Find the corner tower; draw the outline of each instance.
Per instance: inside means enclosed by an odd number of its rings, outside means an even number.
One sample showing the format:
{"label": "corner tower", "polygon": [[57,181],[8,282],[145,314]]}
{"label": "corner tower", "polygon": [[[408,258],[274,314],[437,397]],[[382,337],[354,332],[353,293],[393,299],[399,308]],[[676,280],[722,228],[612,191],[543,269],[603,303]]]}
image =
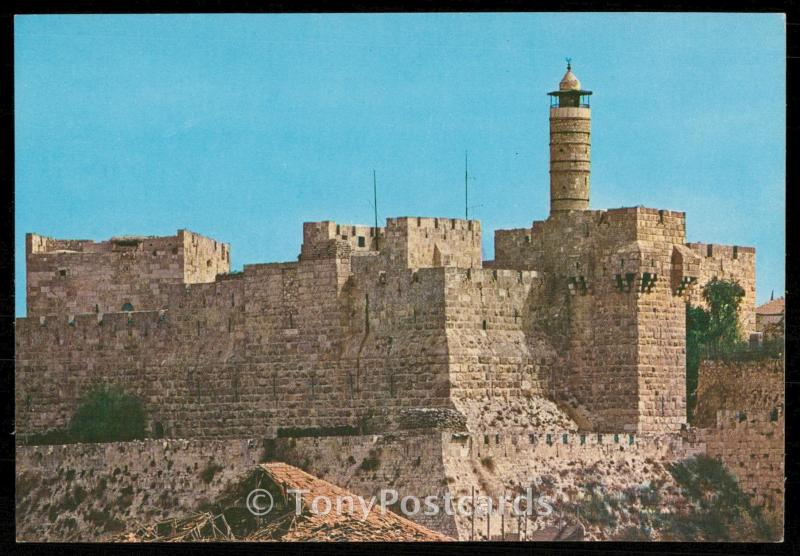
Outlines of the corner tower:
{"label": "corner tower", "polygon": [[589,98],[592,92],[581,88],[580,82],[571,70],[571,65],[568,61],[567,70],[559,85],[559,90],[548,93],[551,99],[550,114],[550,215],[576,210],[589,210],[590,148],[590,127],[591,117]]}

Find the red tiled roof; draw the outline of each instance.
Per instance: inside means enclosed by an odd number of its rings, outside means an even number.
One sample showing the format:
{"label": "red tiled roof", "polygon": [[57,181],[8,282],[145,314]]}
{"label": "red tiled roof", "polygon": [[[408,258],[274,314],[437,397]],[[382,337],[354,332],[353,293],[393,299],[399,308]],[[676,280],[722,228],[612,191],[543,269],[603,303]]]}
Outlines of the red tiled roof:
{"label": "red tiled roof", "polygon": [[756,314],[761,315],[776,315],[783,314],[785,309],[785,301],[782,297],[770,301],[756,308]]}
{"label": "red tiled roof", "polygon": [[[387,510],[383,513],[376,502],[364,518],[364,509],[357,495],[285,463],[266,463],[258,466],[253,473],[262,474],[282,499],[283,505],[267,515],[262,523],[254,529],[234,531],[223,513],[216,515],[209,513],[194,514],[187,517],[169,519],[125,533],[113,535],[110,540],[118,542],[141,542],[263,541],[304,541],[319,542],[342,541],[366,542],[409,541],[454,541],[451,537],[438,533]],[[332,504],[332,512],[318,514],[313,512],[312,500],[318,496],[328,497]],[[288,490],[308,491],[301,493],[301,513],[295,514],[295,498],[290,500]],[[348,502],[341,503],[341,512],[337,512],[335,504],[339,497],[352,499],[352,508]]]}
{"label": "red tiled roof", "polygon": [[[287,489],[308,491],[301,494],[304,508],[303,519],[298,521],[278,540],[289,541],[450,541],[454,539],[420,525],[388,510],[382,512],[377,502],[371,509],[365,520],[362,507],[358,501],[359,497],[349,491],[316,477],[286,463],[266,463],[259,466],[275,484]],[[323,515],[314,513],[309,510],[312,500],[318,496],[323,496],[334,502],[340,497],[350,497],[355,501],[351,509],[348,504],[342,504],[341,513],[335,510]],[[251,537],[259,538],[258,532]]]}

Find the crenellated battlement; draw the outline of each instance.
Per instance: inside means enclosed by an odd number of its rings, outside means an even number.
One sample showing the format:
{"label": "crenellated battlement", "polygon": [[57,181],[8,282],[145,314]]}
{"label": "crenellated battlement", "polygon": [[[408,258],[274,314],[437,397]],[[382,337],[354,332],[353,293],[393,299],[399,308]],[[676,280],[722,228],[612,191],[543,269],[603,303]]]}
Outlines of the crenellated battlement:
{"label": "crenellated battlement", "polygon": [[694,305],[705,306],[701,288],[713,278],[737,281],[744,290],[745,295],[740,306],[739,318],[741,328],[744,334],[756,331],[755,310],[755,249],[751,247],[694,242],[686,244],[695,254],[699,263],[698,277],[694,287],[689,288],[687,292],[687,299]]}
{"label": "crenellated battlement", "polygon": [[[718,276],[735,276],[753,286],[754,249],[685,243],[685,215],[681,212],[632,207],[608,210],[560,211],[526,229],[496,231],[496,259],[484,268],[481,255],[481,225],[475,220],[415,217],[388,218],[384,227],[349,225],[328,221],[304,223],[301,256],[293,262],[246,264],[241,271],[229,273],[229,246],[184,230],[167,237],[122,237],[100,242],[28,236],[29,317],[17,321],[19,357],[31,372],[20,372],[22,390],[46,377],[35,370],[68,354],[70,359],[88,358],[94,368],[115,377],[122,360],[171,373],[186,366],[224,373],[233,360],[238,373],[249,364],[267,365],[276,397],[280,382],[287,393],[301,385],[295,409],[284,414],[288,423],[342,426],[373,407],[374,401],[356,401],[366,388],[373,400],[389,395],[402,408],[415,399],[434,407],[453,402],[474,420],[468,400],[502,395],[515,400],[534,394],[579,401],[591,416],[589,426],[599,431],[620,430],[633,434],[678,430],[685,421],[684,350],[684,302],[697,293],[694,284]],[[324,410],[317,406],[320,387],[335,404]],[[352,411],[338,412],[339,402],[352,397]],[[74,404],[77,393],[63,397],[58,404]],[[316,418],[305,413],[314,406]]]}
{"label": "crenellated battlement", "polygon": [[[742,485],[777,509],[782,505],[784,407],[777,359],[770,374],[759,373],[763,388],[746,387],[756,374],[726,367],[700,369],[694,426],[687,426],[686,305],[703,305],[702,287],[715,278],[738,281],[746,291],[740,316],[743,333],[755,330],[755,248],[686,242],[686,213],[639,206],[590,211],[591,91],[584,90],[568,65],[567,73],[550,97],[550,215],[525,227],[494,231],[494,260],[483,262],[481,227],[479,220],[408,216],[387,218],[381,227],[326,221],[304,222],[299,255],[292,261],[247,264],[232,273],[229,245],[184,229],[169,236],[118,236],[104,241],[59,239],[31,233],[26,236],[27,316],[15,322],[15,422],[17,439],[36,439],[39,433],[67,427],[88,392],[99,386],[118,386],[141,401],[149,435],[160,439],[149,465],[135,452],[130,469],[156,471],[159,454],[180,439],[253,438],[331,479],[362,487],[392,477],[391,485],[428,493],[520,490],[533,476],[543,476],[572,503],[580,481],[613,478],[621,495],[650,481],[671,481],[663,464],[703,452],[719,458],[739,472]],[[473,537],[476,523],[441,517],[436,523],[463,539]],[[505,538],[505,521],[485,518],[484,538]],[[219,457],[252,451],[252,445],[213,444]],[[187,477],[198,477],[197,447],[191,447],[194,466],[180,464]],[[99,451],[78,446],[75,452],[108,463]],[[379,455],[384,463],[378,471],[363,464]]]}
{"label": "crenellated battlement", "polygon": [[451,266],[465,268],[480,268],[482,259],[481,252],[481,230],[479,221],[468,220],[414,217],[387,218],[386,237],[386,254],[393,263],[412,268]]}
{"label": "crenellated battlement", "polygon": [[330,221],[308,222],[303,224],[303,252],[319,244],[326,244],[332,240],[346,242],[353,253],[375,252],[379,251],[380,240],[385,234],[385,229],[359,225],[342,224]]}
{"label": "crenellated battlement", "polygon": [[158,309],[169,305],[168,291],[171,285],[213,282],[217,274],[228,272],[230,267],[230,253],[228,245],[186,230],[179,230],[173,237],[135,236],[116,237],[102,242],[56,239],[34,234],[26,235],[26,286],[28,314],[99,312]]}

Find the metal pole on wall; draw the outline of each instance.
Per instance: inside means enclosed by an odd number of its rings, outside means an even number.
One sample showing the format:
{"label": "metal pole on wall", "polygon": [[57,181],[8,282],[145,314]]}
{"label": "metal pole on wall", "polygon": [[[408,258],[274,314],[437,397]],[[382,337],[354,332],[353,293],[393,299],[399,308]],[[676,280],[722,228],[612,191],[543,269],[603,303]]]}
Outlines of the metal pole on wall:
{"label": "metal pole on wall", "polygon": [[[505,523],[505,511],[501,511],[501,540],[505,540],[505,529],[504,527]],[[505,497],[505,492],[503,496]]]}
{"label": "metal pole on wall", "polygon": [[471,521],[471,531],[470,540],[474,540],[475,536],[475,515],[476,511],[475,498],[475,488],[476,487],[472,486],[471,491],[471,502],[472,506]]}
{"label": "metal pole on wall", "polygon": [[376,176],[376,172],[373,168],[373,180],[374,214],[374,226],[376,230],[377,235],[378,222],[377,209],[377,195]]}
{"label": "metal pole on wall", "polygon": [[469,152],[465,151],[465,219],[469,221],[468,206],[468,153]]}

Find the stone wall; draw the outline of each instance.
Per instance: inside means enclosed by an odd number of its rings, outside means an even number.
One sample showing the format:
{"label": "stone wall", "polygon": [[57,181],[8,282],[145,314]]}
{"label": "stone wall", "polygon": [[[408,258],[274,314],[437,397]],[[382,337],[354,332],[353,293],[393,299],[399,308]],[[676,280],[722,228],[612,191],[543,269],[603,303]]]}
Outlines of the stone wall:
{"label": "stone wall", "polygon": [[761,412],[784,411],[785,390],[784,363],[783,359],[770,359],[766,358],[752,361],[741,361],[703,360],[698,370],[697,400],[692,421],[693,425],[699,427],[713,427],[716,422],[718,411],[741,411],[746,413]]}
{"label": "stone wall", "polygon": [[745,295],[740,306],[739,318],[743,336],[746,340],[750,333],[756,331],[755,305],[755,249],[751,247],[698,243],[691,243],[687,245],[699,256],[700,263],[700,271],[696,285],[689,290],[689,300],[693,305],[706,306],[702,298],[702,288],[713,278],[737,281],[744,290]]}
{"label": "stone wall", "polygon": [[736,475],[743,490],[753,496],[754,502],[782,520],[784,493],[785,422],[785,405],[784,360],[765,358],[751,361],[702,361],[698,371],[697,402],[693,416],[689,439],[711,457],[719,459]]}
{"label": "stone wall", "polygon": [[189,284],[213,282],[217,275],[228,273],[230,269],[230,250],[229,245],[182,229],[178,234],[178,240],[183,239],[183,266],[184,272],[183,283]]}
{"label": "stone wall", "polygon": [[684,244],[685,222],[683,213],[637,207],[604,211],[579,211],[555,215],[546,221],[534,223],[530,230],[498,230],[495,237],[496,258],[492,266],[499,268],[538,269],[545,278],[543,305],[551,310],[539,310],[540,328],[560,333],[566,340],[562,347],[563,365],[557,375],[559,396],[576,406],[597,430],[625,430],[645,432],[677,431],[685,419],[684,353],[685,329],[683,299],[672,286],[673,249]]}
{"label": "stone wall", "polygon": [[783,518],[785,478],[785,416],[782,408],[779,410],[759,411],[719,410],[716,415],[715,427],[693,429],[690,440],[706,454],[720,460],[735,475],[742,490],[752,496],[754,504],[763,506],[767,512],[774,514],[781,522]]}
{"label": "stone wall", "polygon": [[[279,427],[357,427],[363,430],[394,431],[400,411],[412,408],[456,409],[465,416],[472,431],[504,419],[502,407],[512,408],[518,424],[560,423],[567,429],[574,420],[587,431],[676,432],[684,422],[684,302],[688,294],[679,286],[702,271],[694,250],[684,247],[684,213],[637,208],[559,213],[527,230],[498,231],[493,268],[481,268],[480,224],[476,221],[433,218],[392,218],[381,228],[321,222],[304,224],[304,242],[297,262],[247,265],[241,273],[227,273],[228,246],[183,230],[172,238],[124,238],[101,243],[55,240],[29,235],[29,303],[35,308],[30,317],[17,322],[17,423],[22,434],[66,425],[80,398],[96,383],[118,383],[144,400],[153,428],[178,436],[230,437],[271,434]],[[63,259],[74,262],[63,278],[56,272]],[[122,302],[132,304],[134,311],[119,312]],[[743,264],[749,251],[742,249],[736,260]],[[55,314],[36,314],[45,308]]]}
{"label": "stone wall", "polygon": [[346,241],[353,253],[372,252],[378,252],[382,243],[381,239],[385,236],[385,228],[379,228],[356,225],[342,224],[331,221],[323,221],[319,222],[307,222],[303,224],[303,246],[310,246],[332,240]]}
{"label": "stone wall", "polygon": [[[394,489],[400,498],[407,496],[432,496],[443,497],[448,490],[447,476],[442,455],[442,434],[434,430],[419,434],[310,438],[277,439],[273,456],[277,460],[287,462],[366,498],[374,496],[379,500],[382,489]],[[405,517],[452,537],[458,534],[453,517],[442,512],[435,516],[418,515]]]}
{"label": "stone wall", "polygon": [[187,515],[200,510],[230,486],[235,484],[251,472],[263,454],[263,444],[246,438],[226,441],[166,440],[122,443],[16,447],[16,540],[29,542],[68,541],[93,541],[163,519]]}
{"label": "stone wall", "polygon": [[[535,433],[519,434],[488,433],[472,434],[431,431],[426,433],[376,436],[278,439],[275,446],[274,458],[295,465],[364,497],[380,496],[381,489],[395,489],[400,499],[409,494],[418,497],[435,496],[441,503],[446,495],[455,502],[461,496],[490,496],[496,501],[504,493],[515,496],[531,486],[536,497],[544,494],[554,507],[550,515],[532,516],[524,523],[506,512],[505,518],[496,512],[489,518],[476,516],[474,525],[468,516],[440,514],[407,516],[413,520],[461,540],[499,540],[505,530],[505,539],[513,539],[522,527],[529,538],[534,538],[537,531],[563,524],[566,517],[562,512],[565,506],[587,494],[590,485],[598,485],[613,496],[650,483],[658,484],[668,502],[671,496],[677,496],[674,484],[664,464],[697,452],[677,435],[644,436],[624,433],[583,435],[560,429],[544,429]],[[636,523],[636,516],[632,513],[620,527]]]}
{"label": "stone wall", "polygon": [[[783,490],[783,415],[776,422],[764,415],[750,415],[745,419],[735,412],[719,412],[719,428],[693,429],[686,434],[581,433],[553,426],[523,433],[422,431],[379,435],[302,437],[267,440],[153,440],[141,442],[82,445],[17,447],[17,539],[22,540],[92,540],[165,517],[180,517],[203,509],[227,488],[241,480],[259,461],[284,461],[367,498],[380,498],[382,488],[395,490],[399,498],[435,496],[442,509],[446,497],[455,502],[462,496],[514,497],[531,488],[535,500],[542,495],[552,511],[519,519],[508,511],[478,516],[419,513],[408,518],[462,540],[534,538],[541,532],[576,520],[570,509],[595,491],[622,501],[635,489],[653,488],[658,492],[660,508],[679,507],[685,503],[665,465],[703,452],[719,459],[734,473],[745,491],[770,512],[781,513]],[[614,510],[615,530],[639,526],[639,513],[647,510],[634,504]],[[587,539],[606,540],[608,523],[585,522]]]}
{"label": "stone wall", "polygon": [[461,268],[480,268],[482,259],[481,250],[481,231],[480,222],[475,220],[411,217],[387,218],[386,235],[386,251],[390,261],[396,265],[407,268],[453,266]]}
{"label": "stone wall", "polygon": [[[445,273],[445,315],[452,401],[467,416],[470,430],[482,430],[488,427],[505,429],[513,423],[522,428],[539,425],[541,420],[548,421],[547,410],[542,411],[545,397],[550,394],[550,386],[559,356],[541,329],[535,315],[542,302],[543,281],[537,272],[496,269],[448,269]],[[558,415],[550,415],[555,419],[564,418]]]}
{"label": "stone wall", "polygon": [[443,267],[414,271],[386,266],[370,271],[370,257],[355,257],[360,272],[353,276],[348,243],[333,239],[333,254],[283,264],[247,265],[241,274],[219,275],[213,283],[175,286],[168,293],[165,310],[53,316],[17,319],[16,417],[20,434],[66,426],[81,397],[96,384],[117,384],[143,400],[152,430],[162,429],[169,435],[184,437],[235,437],[274,434],[278,427],[390,426],[402,408],[449,406],[446,337],[444,328]]}
{"label": "stone wall", "polygon": [[167,307],[171,288],[177,284],[212,282],[217,274],[228,272],[230,263],[228,245],[185,230],[179,230],[175,236],[163,237],[132,237],[116,238],[103,242],[79,240],[60,240],[32,234],[26,235],[26,287],[28,316],[120,311],[127,303],[135,310],[153,310]]}

